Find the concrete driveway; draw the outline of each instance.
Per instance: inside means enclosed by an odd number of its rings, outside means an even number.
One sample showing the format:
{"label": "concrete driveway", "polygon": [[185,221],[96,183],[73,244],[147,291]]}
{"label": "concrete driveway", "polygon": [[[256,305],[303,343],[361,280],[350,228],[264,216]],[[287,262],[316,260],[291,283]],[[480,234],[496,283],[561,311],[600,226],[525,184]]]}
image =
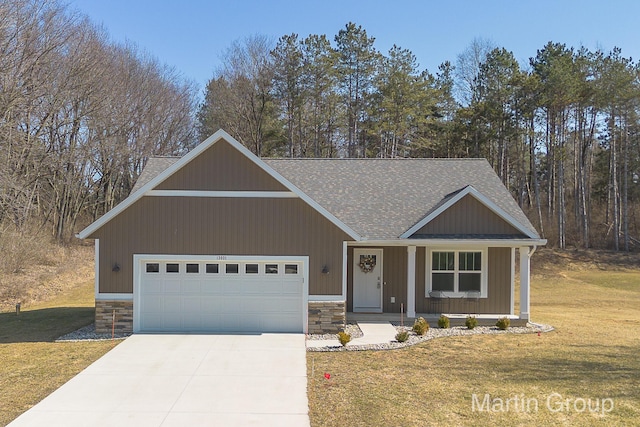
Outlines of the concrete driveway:
{"label": "concrete driveway", "polygon": [[136,335],[130,337],[10,424],[16,426],[250,426],[309,426],[304,334],[216,335]]}

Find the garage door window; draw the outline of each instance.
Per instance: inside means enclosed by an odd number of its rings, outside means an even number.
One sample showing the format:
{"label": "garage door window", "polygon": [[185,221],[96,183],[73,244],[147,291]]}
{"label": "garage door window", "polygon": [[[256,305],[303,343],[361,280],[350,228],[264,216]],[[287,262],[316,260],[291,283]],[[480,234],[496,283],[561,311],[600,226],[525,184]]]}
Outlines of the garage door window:
{"label": "garage door window", "polygon": [[278,264],[266,264],[265,267],[265,273],[268,274],[278,274]]}
{"label": "garage door window", "polygon": [[298,274],[298,265],[294,264],[285,264],[285,274]]}
{"label": "garage door window", "polygon": [[186,273],[199,273],[199,264],[189,263],[187,264],[186,265]]}
{"label": "garage door window", "polygon": [[159,273],[159,264],[157,263],[146,263],[146,272],[149,273]]}
{"label": "garage door window", "polygon": [[179,273],[179,264],[177,263],[167,263],[166,266],[166,272],[169,273]]}
{"label": "garage door window", "polygon": [[258,264],[246,264],[245,267],[245,273],[248,274],[258,274]]}
{"label": "garage door window", "polygon": [[225,267],[225,272],[228,274],[238,274],[239,270],[238,268],[238,264],[226,264]]}
{"label": "garage door window", "polygon": [[206,264],[206,273],[213,274],[218,274],[219,272],[219,265],[217,264]]}

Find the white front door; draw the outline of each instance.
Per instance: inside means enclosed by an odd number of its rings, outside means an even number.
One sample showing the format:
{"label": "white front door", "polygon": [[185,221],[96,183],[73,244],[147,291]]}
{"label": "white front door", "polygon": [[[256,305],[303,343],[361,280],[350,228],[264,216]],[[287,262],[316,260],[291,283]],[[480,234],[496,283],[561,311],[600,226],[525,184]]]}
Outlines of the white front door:
{"label": "white front door", "polygon": [[382,312],[383,279],[382,272],[382,261],[383,249],[369,249],[355,248],[354,253],[353,276],[353,312]]}

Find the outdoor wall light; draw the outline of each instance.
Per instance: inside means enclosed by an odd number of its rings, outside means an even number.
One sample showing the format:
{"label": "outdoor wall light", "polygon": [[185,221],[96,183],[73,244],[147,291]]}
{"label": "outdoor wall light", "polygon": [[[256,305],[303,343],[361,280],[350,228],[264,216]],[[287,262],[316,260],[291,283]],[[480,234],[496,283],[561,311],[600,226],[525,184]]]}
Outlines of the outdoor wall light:
{"label": "outdoor wall light", "polygon": [[118,263],[115,263],[112,268],[113,273],[114,272],[118,272],[120,271],[120,267]]}
{"label": "outdoor wall light", "polygon": [[326,265],[325,264],[322,268],[321,273],[324,274],[328,274],[329,272],[329,267]]}

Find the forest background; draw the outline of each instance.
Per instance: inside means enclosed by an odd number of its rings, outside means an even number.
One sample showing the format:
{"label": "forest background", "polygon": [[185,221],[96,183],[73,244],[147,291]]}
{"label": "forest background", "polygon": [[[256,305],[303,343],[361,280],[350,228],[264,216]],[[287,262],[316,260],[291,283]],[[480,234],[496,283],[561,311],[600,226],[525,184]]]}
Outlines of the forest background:
{"label": "forest background", "polygon": [[[0,3],[0,237],[0,250],[5,254],[27,253],[45,239],[61,245],[73,242],[75,233],[127,197],[149,156],[182,155],[221,127],[259,156],[393,158],[430,157],[485,157],[550,246],[633,250],[640,247],[638,203],[640,196],[640,66],[618,48],[605,52],[551,41],[532,53],[528,63],[519,63],[511,52],[485,39],[473,39],[465,50],[433,70],[420,69],[412,52],[397,45],[382,53],[375,48],[375,38],[355,23],[349,22],[333,36],[287,34],[276,40],[254,34],[231,44],[222,55],[221,62],[202,95],[194,83],[130,43],[113,43],[104,29],[57,1],[8,0]],[[26,257],[4,262],[0,268],[11,271],[22,268]]]}

